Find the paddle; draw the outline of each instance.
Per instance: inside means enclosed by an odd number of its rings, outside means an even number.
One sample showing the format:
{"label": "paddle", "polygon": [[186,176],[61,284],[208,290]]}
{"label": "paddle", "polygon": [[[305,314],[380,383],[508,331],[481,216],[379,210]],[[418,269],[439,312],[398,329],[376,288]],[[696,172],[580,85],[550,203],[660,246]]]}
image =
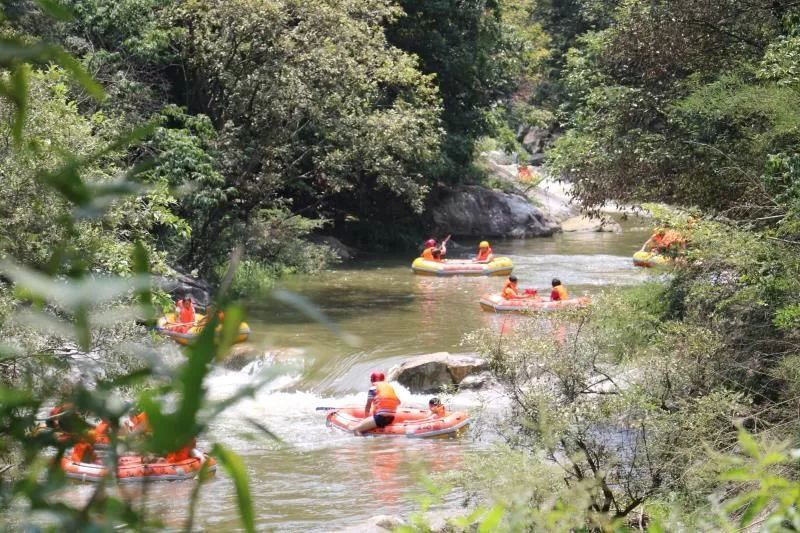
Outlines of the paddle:
{"label": "paddle", "polygon": [[340,408],[339,407],[319,406],[314,409],[317,411],[326,411],[337,410]]}

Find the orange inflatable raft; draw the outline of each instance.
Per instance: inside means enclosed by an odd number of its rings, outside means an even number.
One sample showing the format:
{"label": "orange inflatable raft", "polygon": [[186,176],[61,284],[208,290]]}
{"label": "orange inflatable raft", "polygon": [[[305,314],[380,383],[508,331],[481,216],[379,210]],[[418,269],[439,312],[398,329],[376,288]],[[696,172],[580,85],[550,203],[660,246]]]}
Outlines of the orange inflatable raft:
{"label": "orange inflatable raft", "polygon": [[[365,435],[416,438],[424,438],[458,436],[467,430],[470,421],[466,412],[460,411],[448,413],[441,417],[434,417],[428,409],[402,407],[397,409],[394,421],[384,428],[375,428],[366,432]],[[364,419],[364,406],[345,406],[328,413],[326,421],[327,426],[346,431]]]}
{"label": "orange inflatable raft", "polygon": [[534,297],[519,299],[504,299],[501,294],[484,295],[479,301],[480,305],[484,311],[500,313],[505,312],[527,313],[532,312],[549,312],[567,309],[583,308],[591,304],[591,299],[587,297],[570,298],[565,300],[557,301],[553,301],[548,298],[542,297]]}
{"label": "orange inflatable raft", "polygon": [[[119,482],[139,482],[147,480],[170,481],[192,479],[198,474],[204,462],[208,464],[209,472],[216,472],[216,460],[198,450],[194,449],[190,458],[185,460],[171,463],[163,462],[151,462],[145,463],[141,456],[121,456],[118,461],[116,477]],[[106,465],[99,463],[87,463],[74,461],[66,454],[61,461],[61,467],[68,478],[82,481],[97,482],[104,478],[107,474]]]}

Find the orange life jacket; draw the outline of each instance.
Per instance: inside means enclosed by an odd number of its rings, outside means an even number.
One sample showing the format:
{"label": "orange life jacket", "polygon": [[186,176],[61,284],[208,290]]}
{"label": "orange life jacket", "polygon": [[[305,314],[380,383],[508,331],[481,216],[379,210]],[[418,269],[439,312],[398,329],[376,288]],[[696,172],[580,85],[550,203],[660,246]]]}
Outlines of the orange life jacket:
{"label": "orange life jacket", "polygon": [[97,459],[93,448],[91,444],[84,442],[78,442],[73,447],[70,459],[75,462],[94,463]]}
{"label": "orange life jacket", "polygon": [[374,414],[394,414],[400,402],[393,387],[388,383],[384,381],[374,383],[374,385],[376,392],[372,407]]}
{"label": "orange life jacket", "polygon": [[190,443],[176,451],[168,453],[165,458],[167,463],[175,463],[187,460],[191,458],[191,452],[196,446],[196,439],[192,439]]}
{"label": "orange life jacket", "polygon": [[128,424],[130,431],[142,431],[147,432],[151,431],[147,417],[146,413],[143,411],[136,415],[129,417]]}
{"label": "orange life jacket", "polygon": [[566,290],[563,285],[559,285],[554,287],[549,298],[553,301],[560,301],[568,299],[568,294]]}
{"label": "orange life jacket", "polygon": [[424,249],[421,255],[422,258],[426,260],[432,261],[436,260],[435,259],[433,255],[433,251],[434,247],[429,247]]}
{"label": "orange life jacket", "polygon": [[182,323],[192,323],[196,321],[194,306],[190,302],[184,301],[181,306],[179,320]]}
{"label": "orange life jacket", "polygon": [[93,439],[95,443],[99,443],[106,444],[110,442],[108,435],[109,424],[105,421],[101,420],[95,427],[92,433]]}
{"label": "orange life jacket", "polygon": [[445,416],[445,407],[442,405],[438,405],[434,406],[431,406],[430,409],[432,413],[435,417],[437,417],[441,418]]}
{"label": "orange life jacket", "polygon": [[476,259],[478,261],[489,261],[493,253],[491,247],[488,248],[484,249],[479,249],[478,255]]}
{"label": "orange life jacket", "polygon": [[503,298],[508,299],[513,299],[519,297],[516,289],[510,281],[505,283],[502,293]]}

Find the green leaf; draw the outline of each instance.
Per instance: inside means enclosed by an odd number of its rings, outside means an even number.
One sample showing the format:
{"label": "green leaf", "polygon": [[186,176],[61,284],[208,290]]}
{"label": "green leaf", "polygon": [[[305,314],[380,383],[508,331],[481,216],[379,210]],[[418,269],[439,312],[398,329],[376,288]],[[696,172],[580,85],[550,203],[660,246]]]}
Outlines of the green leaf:
{"label": "green leaf", "polygon": [[505,513],[505,509],[499,505],[495,505],[487,514],[482,521],[478,529],[479,533],[490,533],[497,530],[502,519]]}
{"label": "green leaf", "polygon": [[249,532],[255,532],[254,515],[252,501],[246,471],[243,463],[240,457],[225,448],[219,444],[215,444],[212,451],[212,454],[226,471],[233,480],[236,489],[239,512],[244,529]]}
{"label": "green leaf", "polygon": [[751,501],[740,518],[740,526],[745,527],[749,525],[757,515],[761,512],[771,499],[768,495],[762,494]]}
{"label": "green leaf", "polygon": [[744,429],[740,429],[738,435],[738,440],[740,445],[745,452],[749,455],[754,458],[758,458],[760,455],[760,453],[758,445],[754,438]]}
{"label": "green leaf", "polygon": [[12,134],[15,142],[20,143],[22,140],[22,136],[27,116],[28,106],[28,96],[30,68],[27,64],[22,64],[13,69],[8,86],[8,92],[7,97],[13,101],[16,108],[14,121],[12,127]]}
{"label": "green leaf", "polygon": [[74,20],[74,13],[69,7],[55,0],[36,0],[37,3],[42,9],[44,11],[55,19],[68,22]]}
{"label": "green leaf", "polygon": [[77,82],[95,99],[100,101],[105,99],[105,92],[102,86],[88,73],[80,62],[60,47],[53,46],[49,48],[52,56],[63,68],[70,72]]}
{"label": "green leaf", "polygon": [[[137,241],[134,246],[133,255],[133,264],[134,272],[140,276],[149,277],[150,269],[150,263],[148,251],[141,241]],[[152,304],[152,293],[149,285],[142,285],[137,289],[137,294],[139,302],[147,320],[153,320],[155,317],[155,310]]]}

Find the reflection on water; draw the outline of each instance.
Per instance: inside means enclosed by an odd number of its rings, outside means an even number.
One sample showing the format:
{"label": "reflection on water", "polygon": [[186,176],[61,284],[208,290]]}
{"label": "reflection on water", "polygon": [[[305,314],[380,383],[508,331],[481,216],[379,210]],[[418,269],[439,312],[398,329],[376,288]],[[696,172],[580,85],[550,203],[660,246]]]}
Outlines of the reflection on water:
{"label": "reflection on water", "polygon": [[[460,468],[470,450],[483,444],[468,437],[456,440],[415,440],[403,438],[359,438],[325,427],[323,414],[314,408],[364,402],[369,371],[386,369],[412,355],[440,351],[470,351],[460,344],[465,333],[484,326],[511,333],[525,317],[482,312],[477,302],[481,294],[501,289],[503,278],[442,278],[413,276],[410,270],[410,256],[346,265],[318,275],[285,280],[284,287],[307,298],[345,330],[361,338],[359,346],[353,346],[297,312],[275,302],[254,302],[249,320],[254,332],[254,342],[264,347],[301,347],[310,372],[302,377],[292,375],[228,411],[209,428],[208,437],[221,441],[243,457],[250,477],[258,528],[286,531],[330,531],[357,525],[374,515],[412,512],[418,508],[411,496],[418,492],[418,476]],[[596,294],[606,286],[638,283],[647,275],[632,266],[631,255],[648,236],[643,229],[618,235],[596,233],[559,235],[553,238],[491,243],[496,253],[512,257],[521,286],[549,292],[550,278],[559,277],[573,295]],[[229,478],[221,473],[202,490],[196,522],[209,530],[238,530],[235,491]],[[170,527],[180,527],[193,483],[162,483],[152,485],[147,496],[154,509]],[[242,373],[219,370],[210,382],[210,395],[221,400],[256,377]],[[241,420],[246,416],[258,420],[279,435],[283,443],[271,442]],[[457,395],[449,408],[469,408],[481,400],[473,395]],[[427,405],[427,396],[413,395],[399,387],[398,393],[405,404]],[[72,490],[71,498],[88,497],[90,487]],[[447,505],[457,507],[459,494],[449,495]]]}

